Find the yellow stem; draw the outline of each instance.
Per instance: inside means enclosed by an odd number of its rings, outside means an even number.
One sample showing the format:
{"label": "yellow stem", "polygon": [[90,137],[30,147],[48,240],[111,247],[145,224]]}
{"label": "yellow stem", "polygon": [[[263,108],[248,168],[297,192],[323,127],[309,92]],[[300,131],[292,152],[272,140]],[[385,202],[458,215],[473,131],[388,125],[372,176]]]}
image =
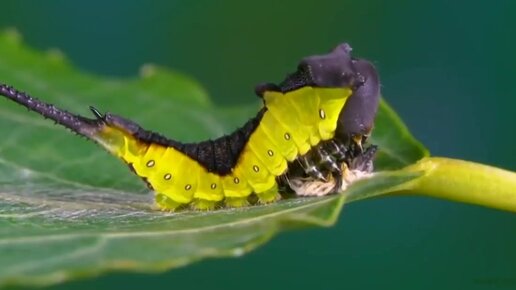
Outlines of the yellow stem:
{"label": "yellow stem", "polygon": [[424,171],[424,175],[404,185],[399,189],[408,193],[425,195],[433,197],[474,204],[505,210],[516,212],[516,173],[509,171],[493,167],[472,162],[445,158],[433,157],[428,157],[421,160],[415,164],[411,165],[404,169],[410,171]]}

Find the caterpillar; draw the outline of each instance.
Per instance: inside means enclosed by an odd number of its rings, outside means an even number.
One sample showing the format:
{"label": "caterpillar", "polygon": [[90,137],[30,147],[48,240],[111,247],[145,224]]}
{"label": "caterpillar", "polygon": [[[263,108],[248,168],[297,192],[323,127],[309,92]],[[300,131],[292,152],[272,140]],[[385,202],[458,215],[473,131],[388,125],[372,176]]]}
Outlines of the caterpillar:
{"label": "caterpillar", "polygon": [[97,143],[119,158],[155,192],[155,202],[160,210],[175,210],[187,207],[203,210],[209,210],[224,206],[239,207],[257,203],[270,203],[289,193],[299,196],[321,196],[338,192],[355,180],[368,175],[373,169],[373,161],[377,146],[366,144],[372,130],[380,96],[379,78],[374,66],[366,60],[351,57],[351,46],[344,42],[327,54],[310,56],[301,60],[295,72],[288,74],[280,84],[266,83],[256,86],[255,93],[261,98],[263,105],[256,115],[234,132],[216,139],[193,143],[183,143],[145,129],[133,121],[108,112],[102,113],[94,107],[89,107],[95,118],[89,118],[60,109],[5,84],[0,85],[1,95]]}

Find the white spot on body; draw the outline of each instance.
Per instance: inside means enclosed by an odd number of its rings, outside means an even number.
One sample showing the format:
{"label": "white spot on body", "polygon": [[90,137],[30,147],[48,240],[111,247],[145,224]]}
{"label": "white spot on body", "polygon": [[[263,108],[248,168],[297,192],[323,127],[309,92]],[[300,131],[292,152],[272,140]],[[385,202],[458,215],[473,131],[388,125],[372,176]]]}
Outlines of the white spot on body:
{"label": "white spot on body", "polygon": [[319,115],[321,119],[325,119],[326,118],[325,111],[323,109],[319,109]]}

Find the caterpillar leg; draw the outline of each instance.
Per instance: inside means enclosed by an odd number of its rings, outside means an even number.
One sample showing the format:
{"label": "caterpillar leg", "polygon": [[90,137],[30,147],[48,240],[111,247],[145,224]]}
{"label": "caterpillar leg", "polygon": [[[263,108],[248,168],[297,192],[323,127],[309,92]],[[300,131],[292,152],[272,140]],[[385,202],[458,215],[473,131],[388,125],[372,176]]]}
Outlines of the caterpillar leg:
{"label": "caterpillar leg", "polygon": [[373,167],[373,161],[375,154],[377,150],[377,146],[372,145],[366,149],[362,154],[351,160],[349,166],[345,163],[342,164],[342,183],[339,190],[343,191],[350,185],[358,180],[370,177],[372,175]]}
{"label": "caterpillar leg", "polygon": [[264,192],[259,193],[255,193],[258,198],[258,202],[262,204],[265,204],[274,202],[280,199],[281,197],[277,186],[274,187]]}
{"label": "caterpillar leg", "polygon": [[207,211],[214,210],[216,207],[218,203],[217,201],[201,199],[194,199],[191,204],[191,208],[195,210],[202,211]]}
{"label": "caterpillar leg", "polygon": [[360,154],[349,161],[349,166],[347,162],[340,162],[340,171],[331,171],[325,179],[323,180],[310,175],[300,176],[301,175],[285,176],[284,180],[295,193],[300,196],[323,196],[345,190],[349,185],[361,179],[370,177],[373,170],[373,160],[378,147],[372,145]]}
{"label": "caterpillar leg", "polygon": [[246,196],[244,197],[226,197],[224,201],[225,205],[228,207],[233,208],[244,207],[249,205],[248,197]]}
{"label": "caterpillar leg", "polygon": [[316,159],[318,160],[318,164],[319,166],[328,170],[333,173],[340,173],[341,171],[340,167],[338,166],[337,159],[328,151],[322,146],[319,146],[315,151]]}
{"label": "caterpillar leg", "polygon": [[311,177],[298,177],[296,178],[290,178],[288,181],[289,186],[297,195],[302,196],[322,196],[334,193],[338,180],[332,177],[325,181],[318,180]]}
{"label": "caterpillar leg", "polygon": [[302,156],[297,159],[302,168],[306,174],[310,176],[312,178],[324,181],[326,179],[322,172],[321,172],[317,166],[316,162],[315,162],[310,154],[309,154]]}
{"label": "caterpillar leg", "polygon": [[174,211],[180,208],[184,204],[176,202],[170,198],[163,194],[162,194],[157,193],[155,197],[155,200],[157,208],[162,211]]}
{"label": "caterpillar leg", "polygon": [[378,148],[376,145],[371,145],[361,154],[354,158],[350,161],[350,169],[356,171],[360,171],[365,173],[369,173],[373,171],[373,161]]}

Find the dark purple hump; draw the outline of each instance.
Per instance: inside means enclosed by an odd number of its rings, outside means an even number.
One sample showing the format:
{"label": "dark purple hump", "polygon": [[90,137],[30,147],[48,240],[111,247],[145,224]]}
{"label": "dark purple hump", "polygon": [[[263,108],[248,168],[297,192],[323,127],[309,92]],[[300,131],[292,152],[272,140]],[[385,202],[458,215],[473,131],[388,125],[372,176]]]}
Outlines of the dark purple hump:
{"label": "dark purple hump", "polygon": [[365,135],[372,129],[376,113],[378,108],[380,96],[380,86],[378,74],[374,66],[367,61],[359,59],[354,61],[354,66],[358,75],[359,73],[365,82],[357,88],[349,98],[339,116],[336,135],[344,138],[353,135]]}
{"label": "dark purple hump", "polygon": [[359,86],[363,83],[363,79],[356,72],[350,52],[351,52],[350,44],[344,43],[338,46],[331,52],[327,54],[310,56],[303,59],[298,65],[296,72],[288,75],[281,83],[277,85],[269,83],[261,84],[256,87],[255,91],[258,96],[263,96],[264,91],[276,91],[285,93],[291,91],[307,86],[316,87],[326,87],[330,88],[341,87],[348,87],[355,88]]}

